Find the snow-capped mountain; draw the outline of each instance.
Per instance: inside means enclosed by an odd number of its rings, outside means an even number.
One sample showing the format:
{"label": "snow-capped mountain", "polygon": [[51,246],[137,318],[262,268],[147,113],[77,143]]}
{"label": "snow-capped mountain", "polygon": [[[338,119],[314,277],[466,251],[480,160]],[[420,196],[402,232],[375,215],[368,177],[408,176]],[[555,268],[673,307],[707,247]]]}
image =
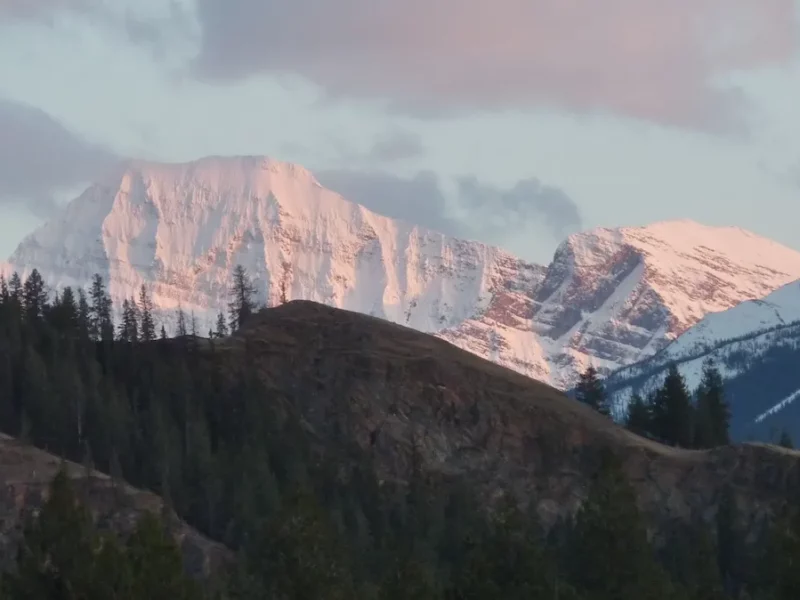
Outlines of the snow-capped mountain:
{"label": "snow-capped mountain", "polygon": [[795,402],[800,396],[800,281],[795,281],[758,300],[744,302],[728,310],[708,315],[656,355],[638,363],[618,370],[606,379],[606,385],[618,407],[623,409],[634,392],[645,396],[660,385],[670,365],[675,363],[691,390],[700,383],[704,361],[712,359],[725,379],[727,395],[732,411],[732,434],[739,439],[750,437],[774,441],[775,433],[785,428],[800,436],[800,403]]}
{"label": "snow-capped mountain", "polygon": [[549,268],[526,262],[498,248],[475,242],[460,240],[376,214],[322,187],[306,168],[261,157],[212,157],[185,164],[132,163],[120,176],[91,187],[66,207],[62,214],[27,237],[11,257],[6,271],[14,269],[25,275],[35,268],[55,287],[87,285],[93,273],[102,274],[116,303],[134,295],[143,282],[150,288],[155,304],[167,318],[179,307],[195,314],[204,329],[225,304],[233,266],[241,263],[254,278],[262,301],[275,305],[284,290],[288,299],[307,299],[388,319],[444,338],[472,352],[559,387],[570,387],[579,371],[591,362],[606,372],[649,356],[710,312],[723,310],[749,298],[758,298],[800,276],[800,253],[736,228],[711,228],[690,222],[668,222],[640,228],[599,229],[571,236],[559,247]]}
{"label": "snow-capped mountain", "polygon": [[659,222],[650,226],[594,230],[570,236],[558,249],[542,284],[535,294],[531,327],[547,349],[550,380],[565,388],[574,382],[574,373],[592,364],[604,374],[652,355],[709,313],[727,309],[746,299],[760,298],[782,285],[800,277],[800,253],[738,228],[715,228],[688,221]]}

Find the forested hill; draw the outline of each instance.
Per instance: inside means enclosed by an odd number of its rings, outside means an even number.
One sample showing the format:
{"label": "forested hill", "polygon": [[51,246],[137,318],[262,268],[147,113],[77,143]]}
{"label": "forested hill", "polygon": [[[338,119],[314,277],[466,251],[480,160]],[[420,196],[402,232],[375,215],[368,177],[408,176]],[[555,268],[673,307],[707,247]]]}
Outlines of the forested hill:
{"label": "forested hill", "polygon": [[[799,557],[800,518],[792,511],[800,486],[797,452],[760,445],[729,446],[708,450],[680,450],[645,440],[547,386],[464,352],[441,340],[384,321],[307,302],[294,302],[258,312],[246,274],[238,270],[232,291],[231,311],[206,338],[193,328],[191,315],[178,315],[178,337],[169,340],[153,318],[146,288],[122,307],[123,318],[117,324],[101,278],[88,291],[66,289],[52,298],[37,275],[0,283],[0,425],[6,433],[159,494],[188,524],[240,554],[235,573],[217,573],[217,585],[203,586],[225,598],[328,599],[373,598],[564,598],[600,600],[738,598],[745,592],[774,600],[800,597],[795,565]],[[25,562],[30,579],[68,577],[46,570],[53,561]],[[122,555],[137,570],[136,545]]]}

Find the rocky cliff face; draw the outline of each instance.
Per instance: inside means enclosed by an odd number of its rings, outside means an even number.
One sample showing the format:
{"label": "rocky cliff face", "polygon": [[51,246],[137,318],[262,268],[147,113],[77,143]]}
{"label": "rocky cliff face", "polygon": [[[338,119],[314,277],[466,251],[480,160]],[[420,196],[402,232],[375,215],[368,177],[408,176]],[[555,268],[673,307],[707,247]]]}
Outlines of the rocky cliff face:
{"label": "rocky cliff face", "polygon": [[105,276],[116,304],[137,294],[139,285],[147,283],[168,327],[178,306],[197,316],[202,331],[207,331],[219,309],[225,309],[232,268],[241,263],[255,279],[260,299],[274,306],[281,298],[304,299],[372,315],[437,335],[465,349],[527,375],[566,389],[590,362],[606,372],[648,356],[709,312],[726,309],[745,299],[758,298],[800,276],[800,254],[741,230],[705,227],[691,222],[664,223],[642,228],[602,229],[574,235],[561,245],[548,269],[525,261],[495,247],[456,239],[378,215],[323,188],[305,168],[260,157],[211,158],[180,165],[134,163],[117,178],[92,186],[55,219],[24,239],[3,270],[27,273],[36,267],[53,286],[86,286],[94,272]]}
{"label": "rocky cliff face", "polygon": [[[4,435],[0,434],[0,520],[0,570],[6,570],[14,559],[16,546],[20,539],[26,518],[44,504],[50,483],[62,465],[60,459]],[[125,536],[132,531],[141,515],[147,512],[163,515],[163,501],[154,494],[135,489],[122,483],[113,482],[108,476],[97,472],[88,472],[85,468],[69,463],[63,463],[74,483],[77,492],[101,527]],[[232,553],[223,546],[206,538],[170,513],[169,527],[182,550],[186,571],[196,577],[203,577],[215,571],[232,560]]]}
{"label": "rocky cliff face", "polygon": [[724,488],[731,487],[744,524],[755,536],[761,523],[800,491],[800,453],[754,444],[727,447],[709,451],[688,451],[669,448],[635,436],[604,417],[547,386],[461,350],[441,340],[379,320],[310,303],[293,302],[265,313],[221,348],[230,361],[239,361],[246,346],[251,353],[265,382],[275,391],[269,397],[283,397],[303,414],[304,421],[324,448],[354,442],[373,454],[375,466],[383,479],[403,481],[411,471],[412,446],[417,445],[427,470],[442,477],[463,477],[490,502],[505,488],[534,503],[546,525],[578,508],[604,448],[619,456],[638,493],[640,505],[658,531],[674,519],[713,518]]}

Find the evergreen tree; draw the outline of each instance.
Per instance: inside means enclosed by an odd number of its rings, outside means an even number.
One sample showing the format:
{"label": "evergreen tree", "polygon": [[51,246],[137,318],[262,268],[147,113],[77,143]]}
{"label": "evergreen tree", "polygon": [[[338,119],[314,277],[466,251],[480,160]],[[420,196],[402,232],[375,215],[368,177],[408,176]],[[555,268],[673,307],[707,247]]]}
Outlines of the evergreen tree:
{"label": "evergreen tree", "polygon": [[581,375],[575,391],[577,400],[591,407],[604,415],[610,415],[610,408],[604,386],[595,367],[590,366]]}
{"label": "evergreen tree", "polygon": [[139,303],[138,307],[141,318],[141,338],[143,342],[153,342],[156,338],[155,323],[153,315],[154,307],[145,285],[142,283],[139,294]]}
{"label": "evergreen tree", "polygon": [[24,284],[22,292],[22,298],[24,310],[27,318],[32,322],[43,316],[48,304],[48,296],[44,282],[40,274],[37,269],[33,269]]}
{"label": "evergreen tree", "polygon": [[729,432],[730,412],[724,396],[724,384],[720,373],[712,361],[708,359],[703,366],[703,374],[701,382],[696,393],[697,399],[695,430],[695,447],[702,448],[709,448],[729,444]]}
{"label": "evergreen tree", "polygon": [[78,502],[67,474],[62,469],[51,483],[49,495],[38,517],[34,517],[26,524],[23,539],[18,550],[17,573],[6,580],[10,598],[83,598],[91,585],[93,575],[91,557],[93,551],[92,524],[88,513]]}
{"label": "evergreen tree", "polygon": [[94,275],[92,281],[89,295],[91,302],[91,329],[92,339],[107,342],[112,341],[114,337],[114,329],[112,317],[112,303],[106,292],[105,283],[100,275]]}
{"label": "evergreen tree", "polygon": [[653,419],[651,405],[647,402],[638,394],[634,394],[630,400],[625,423],[628,429],[639,435],[645,436],[652,435]]}
{"label": "evergreen tree", "polygon": [[219,312],[217,316],[216,327],[215,334],[217,338],[225,338],[228,334],[228,328],[223,313]]}
{"label": "evergreen tree", "polygon": [[690,396],[683,377],[673,362],[670,366],[662,386],[655,395],[653,406],[653,427],[655,435],[665,443],[686,448],[692,447],[693,442],[692,419],[692,405]]}
{"label": "evergreen tree", "polygon": [[573,580],[589,598],[600,600],[639,600],[668,598],[671,590],[666,576],[656,563],[643,520],[638,510],[634,493],[615,457],[606,451],[602,458],[602,465],[592,484],[588,495],[576,516],[570,551]]}
{"label": "evergreen tree", "polygon": [[126,299],[123,302],[123,310],[122,319],[119,325],[119,332],[118,336],[120,340],[131,343],[135,343],[139,341],[138,310],[135,301]]}
{"label": "evergreen tree", "polygon": [[176,335],[179,337],[184,337],[188,335],[188,327],[187,322],[186,315],[182,308],[179,306],[176,313]]}
{"label": "evergreen tree", "polygon": [[233,275],[233,281],[230,292],[231,298],[229,305],[229,311],[230,327],[231,331],[237,331],[248,320],[255,311],[255,302],[254,298],[256,291],[254,286],[246,270],[241,265],[237,265],[234,270]]}

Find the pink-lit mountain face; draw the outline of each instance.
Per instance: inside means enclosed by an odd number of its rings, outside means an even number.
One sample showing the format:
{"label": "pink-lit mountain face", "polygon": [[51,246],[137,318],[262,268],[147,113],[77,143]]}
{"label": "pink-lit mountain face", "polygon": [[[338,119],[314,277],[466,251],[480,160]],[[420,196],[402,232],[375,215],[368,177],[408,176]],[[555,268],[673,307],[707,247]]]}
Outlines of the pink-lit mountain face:
{"label": "pink-lit mountain face", "polygon": [[599,229],[571,236],[559,247],[549,267],[533,264],[490,245],[458,239],[374,213],[326,189],[303,167],[260,157],[212,157],[185,164],[132,163],[118,178],[93,185],[66,207],[62,214],[26,237],[3,268],[28,273],[36,267],[53,286],[86,286],[95,272],[104,276],[116,303],[136,295],[141,284],[147,285],[168,328],[178,307],[195,314],[204,332],[226,306],[232,268],[241,263],[254,278],[261,301],[274,306],[285,289],[287,299],[306,299],[387,319],[443,338],[467,350],[558,387],[570,387],[579,371],[592,363],[606,372],[650,356],[706,315],[764,295],[800,277],[800,253],[740,229],[707,227],[689,221],[660,223],[642,228]]}

